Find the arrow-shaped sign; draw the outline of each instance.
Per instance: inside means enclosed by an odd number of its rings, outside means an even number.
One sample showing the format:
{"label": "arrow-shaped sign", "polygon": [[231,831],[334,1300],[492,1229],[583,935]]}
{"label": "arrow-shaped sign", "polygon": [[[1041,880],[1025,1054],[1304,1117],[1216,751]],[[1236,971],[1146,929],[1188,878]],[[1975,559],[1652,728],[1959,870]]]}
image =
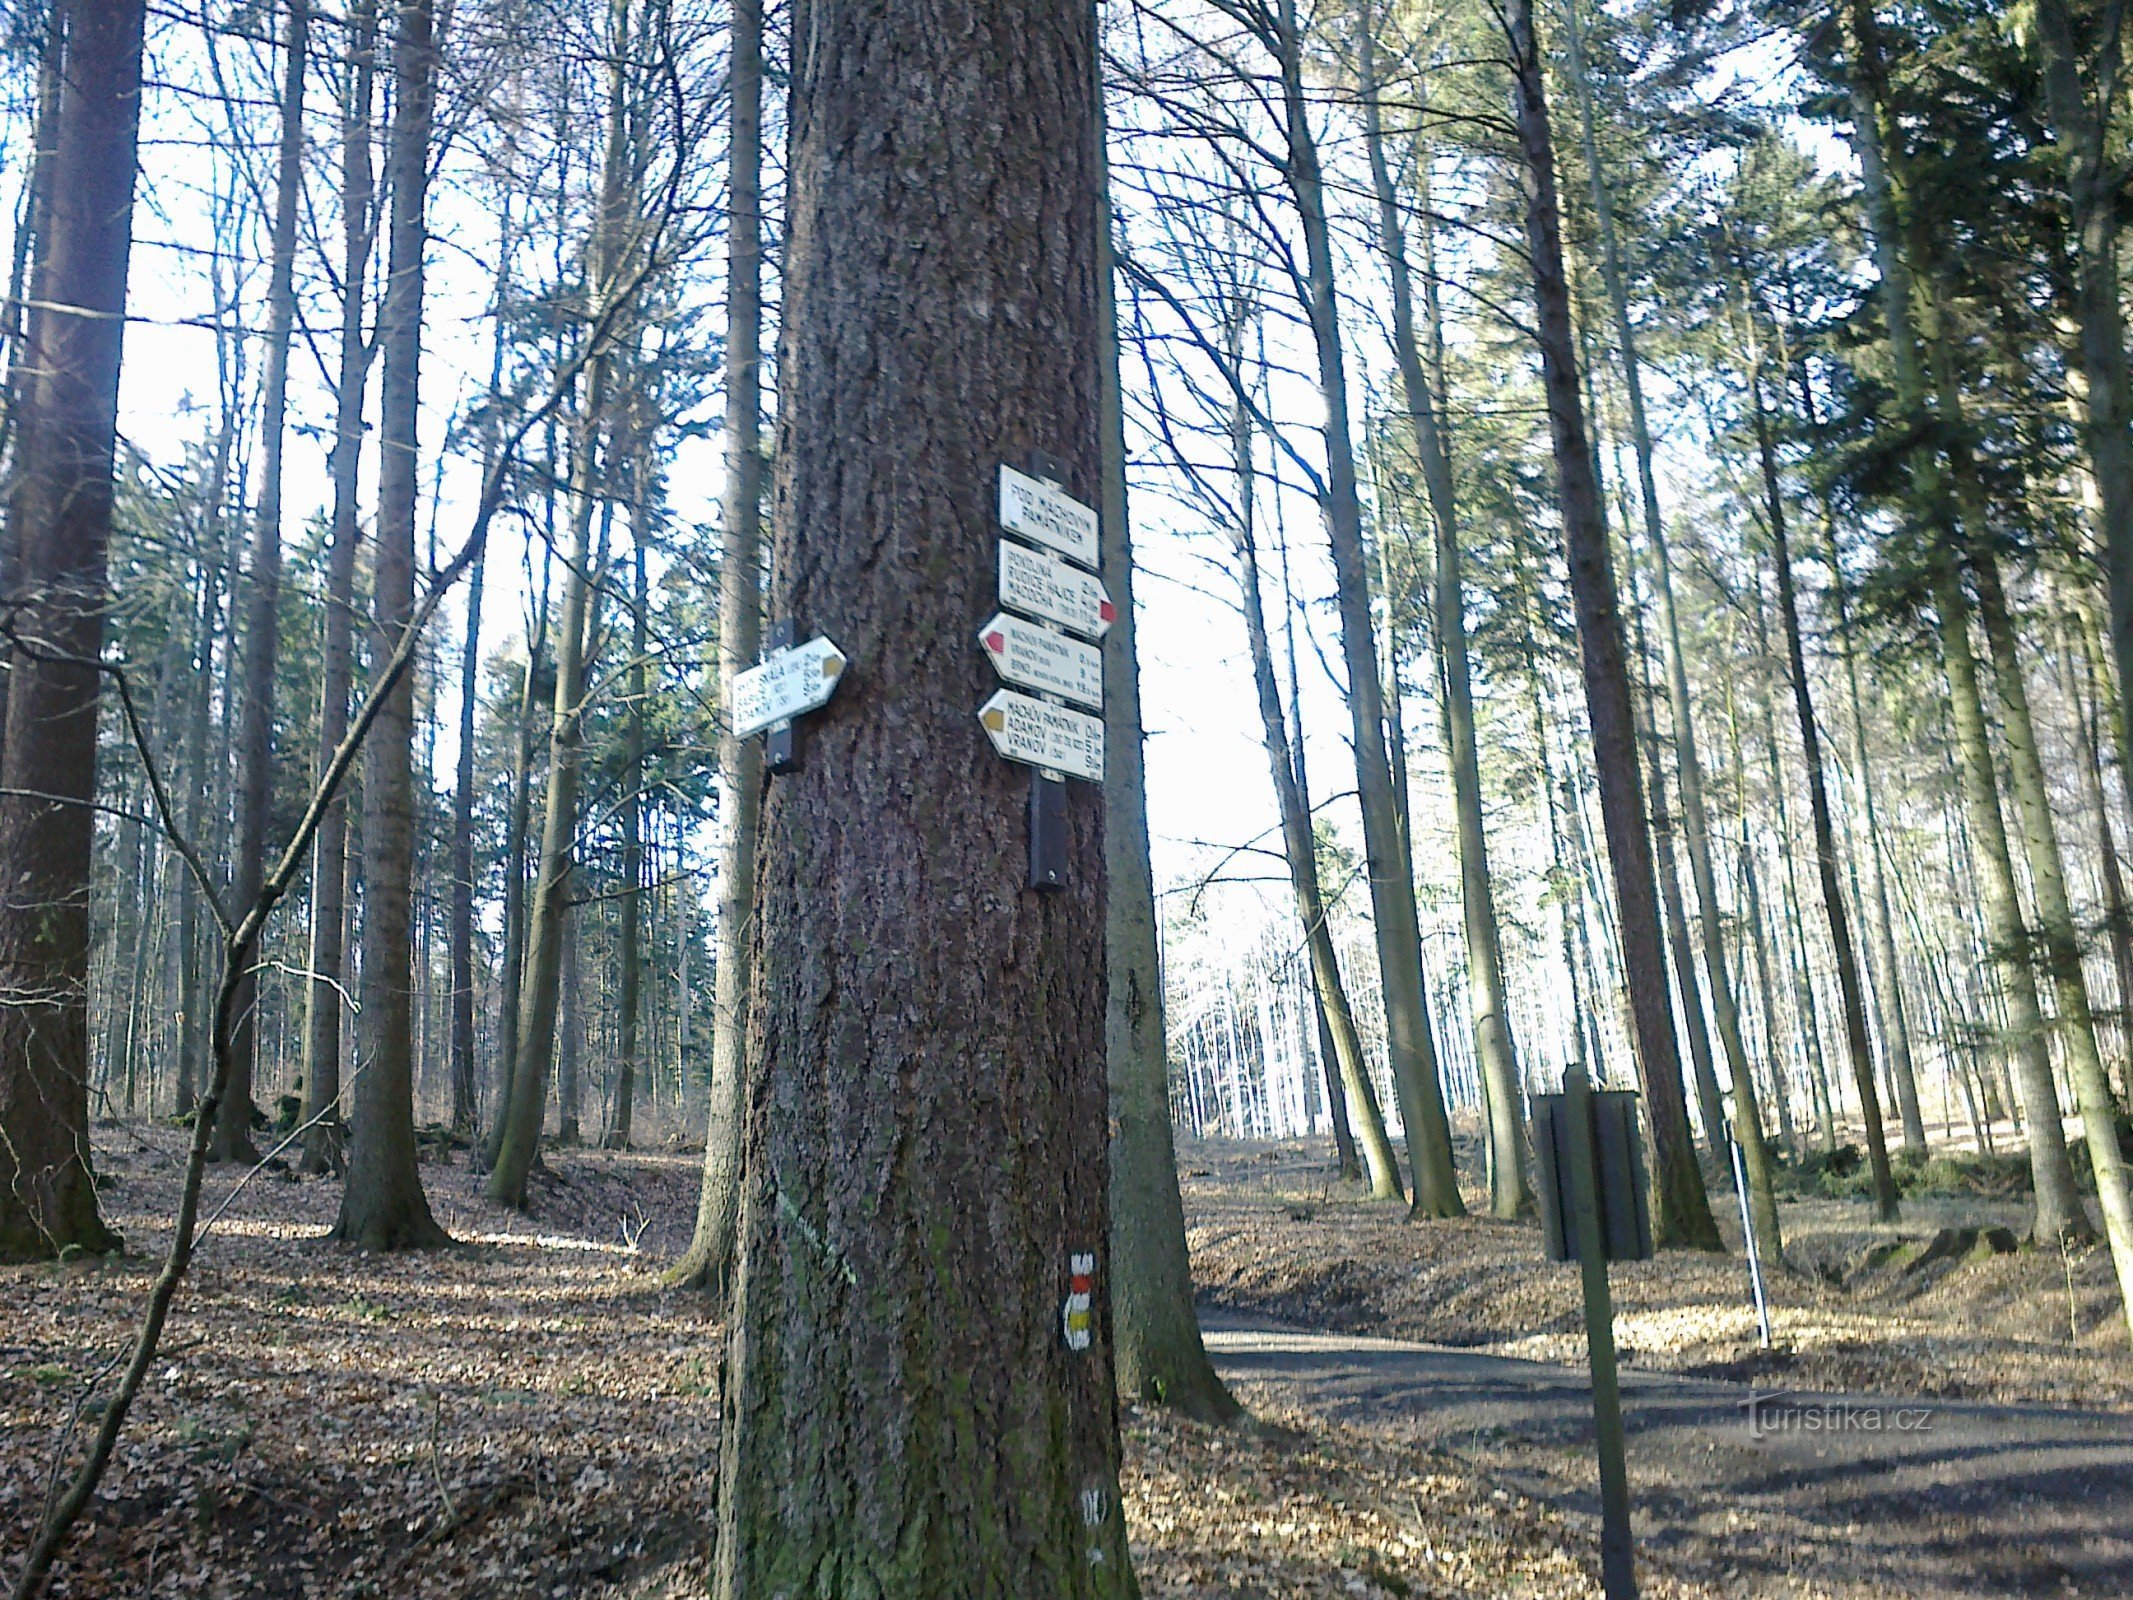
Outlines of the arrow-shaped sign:
{"label": "arrow-shaped sign", "polygon": [[979,641],[1002,680],[1019,686],[1059,696],[1096,711],[1101,709],[1103,701],[1102,651],[1098,647],[1003,612],[995,614],[979,631]]}
{"label": "arrow-shaped sign", "polygon": [[735,675],[731,686],[729,715],[736,738],[748,738],[773,725],[820,708],[830,700],[846,664],[845,656],[827,637],[821,636],[780,652]]}
{"label": "arrow-shaped sign", "polygon": [[1073,498],[1054,485],[1001,464],[999,520],[1007,530],[1044,545],[1093,570],[1100,565],[1099,520],[1095,510]]}
{"label": "arrow-shaped sign", "polygon": [[1100,579],[1045,554],[1004,539],[999,543],[999,602],[1003,605],[1094,639],[1101,639],[1116,618],[1116,610]]}
{"label": "arrow-shaped sign", "polygon": [[1104,725],[1101,719],[1004,689],[997,692],[981,707],[978,718],[999,755],[1014,761],[1093,782],[1102,781],[1104,761]]}

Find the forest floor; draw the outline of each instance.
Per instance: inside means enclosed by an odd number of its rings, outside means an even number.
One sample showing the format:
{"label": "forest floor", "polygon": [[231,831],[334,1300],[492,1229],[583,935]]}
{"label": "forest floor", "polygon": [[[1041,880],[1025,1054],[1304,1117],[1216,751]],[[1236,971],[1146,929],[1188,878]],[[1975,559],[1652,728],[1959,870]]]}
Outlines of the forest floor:
{"label": "forest floor", "polygon": [[[424,1167],[433,1207],[460,1247],[418,1257],[372,1258],[320,1244],[337,1206],[337,1184],[274,1172],[212,1175],[204,1215],[215,1219],[99,1501],[72,1541],[56,1593],[73,1596],[703,1596],[716,1480],[718,1330],[694,1298],[661,1290],[657,1272],[687,1242],[698,1164],[688,1153],[552,1153],[529,1219],[485,1204],[462,1160]],[[1575,1450],[1476,1450],[1473,1439],[1423,1438],[1393,1410],[1360,1409],[1324,1385],[1245,1365],[1235,1375],[1256,1422],[1224,1431],[1128,1409],[1125,1486],[1137,1565],[1149,1600],[1586,1596],[1596,1591],[1597,1529],[1572,1481],[1585,1469]],[[1557,1291],[1533,1230],[1479,1222],[1423,1229],[1333,1192],[1294,1147],[1192,1146],[1180,1151],[1205,1288],[1226,1313],[1566,1358],[1575,1290]],[[12,1570],[44,1501],[57,1446],[81,1443],[83,1395],[126,1347],[170,1223],[182,1151],[180,1132],[138,1125],[97,1129],[107,1208],[134,1252],[112,1261],[0,1270],[0,1574]],[[1727,1293],[1739,1300],[1739,1262],[1668,1259],[1689,1302],[1679,1327],[1712,1318],[1704,1340],[1662,1337],[1671,1290],[1618,1272],[1632,1367],[1737,1361]],[[1744,1589],[1738,1556],[1721,1538],[1659,1538],[1639,1552],[1647,1596],[1866,1594],[1833,1570],[1781,1587]],[[2114,1369],[2100,1320],[2063,1356],[2034,1328],[2040,1368],[2064,1362],[2028,1388],[1981,1355],[1965,1392],[2123,1404],[2124,1351]],[[1803,1351],[1871,1337],[1933,1314],[1912,1303],[1840,1320],[1842,1292],[1803,1286],[1780,1308],[1785,1337]],[[1815,1379],[1901,1390],[1888,1367],[1808,1365]],[[2093,1313],[2092,1261],[2074,1263],[2076,1320]],[[1977,1338],[1951,1306],[1946,1337]],[[1961,1270],[2006,1271],[2007,1256]],[[1986,1339],[2022,1337],[2011,1321]]]}

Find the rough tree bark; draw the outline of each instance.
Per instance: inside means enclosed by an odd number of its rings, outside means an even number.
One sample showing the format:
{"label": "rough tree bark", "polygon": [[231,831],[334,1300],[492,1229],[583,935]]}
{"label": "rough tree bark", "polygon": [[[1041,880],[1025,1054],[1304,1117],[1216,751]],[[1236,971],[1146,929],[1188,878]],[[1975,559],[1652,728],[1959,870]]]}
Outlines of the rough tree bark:
{"label": "rough tree bark", "polygon": [[[1079,467],[1085,497],[1099,460],[1094,15],[1080,0],[945,0],[923,7],[814,0],[796,37],[792,71],[789,236],[779,378],[774,606],[843,647],[851,664],[836,699],[804,725],[802,766],[768,788],[761,827],[739,1283],[727,1364],[716,1593],[724,1600],[790,1595],[1039,1595],[1088,1600],[1135,1595],[1121,1515],[1107,1297],[1104,840],[1099,793],[1069,785],[1064,890],[1026,889],[1028,771],[996,758],[973,714],[995,685],[970,632],[995,598],[997,468],[1040,448]],[[1091,1296],[1087,1348],[1062,1336],[1076,1278]]]}
{"label": "rough tree bark", "polygon": [[[763,17],[760,0],[734,0],[730,34],[726,422],[727,455],[720,582],[719,675],[722,695],[729,694],[735,674],[755,664],[760,649],[761,589],[762,404],[760,359],[762,234],[761,123]],[[760,745],[722,729],[719,750],[721,798],[725,808],[713,985],[712,1054],[705,1161],[692,1246],[669,1275],[669,1281],[705,1289],[721,1304],[730,1296],[736,1249],[741,1169],[746,1009],[752,970],[756,851],[762,780]]]}
{"label": "rough tree bark", "polygon": [[1652,849],[1646,825],[1620,608],[1582,404],[1561,238],[1552,138],[1530,0],[1512,0],[1505,17],[1513,79],[1513,111],[1520,145],[1526,239],[1534,283],[1544,381],[1570,578],[1578,624],[1587,705],[1641,1077],[1653,1138],[1654,1231],[1661,1244],[1722,1249],[1691,1139],[1679,1055],[1670,1009]]}
{"label": "rough tree bark", "polygon": [[[358,1036],[362,1063],[354,1094],[354,1124],[340,1211],[332,1238],[373,1250],[434,1247],[450,1241],[431,1213],[418,1172],[414,1139],[411,933],[413,846],[413,673],[402,676],[380,710],[364,754],[362,839],[366,865]],[[382,354],[379,489],[373,584],[372,659],[388,659],[413,617],[418,449],[418,413],[427,178],[437,56],[430,0],[401,0],[393,46],[393,113],[387,156],[390,207],[387,276],[378,334]]]}
{"label": "rough tree bark", "polygon": [[117,1248],[119,1241],[98,1215],[88,1141],[90,895],[99,700],[119,383],[134,192],[145,5],[140,0],[70,0],[52,164],[53,201],[39,274],[51,307],[36,319],[25,363],[26,451],[6,510],[15,557],[3,620],[14,637],[6,688],[4,748],[0,748],[0,995],[0,1245],[0,1258],[29,1258]]}

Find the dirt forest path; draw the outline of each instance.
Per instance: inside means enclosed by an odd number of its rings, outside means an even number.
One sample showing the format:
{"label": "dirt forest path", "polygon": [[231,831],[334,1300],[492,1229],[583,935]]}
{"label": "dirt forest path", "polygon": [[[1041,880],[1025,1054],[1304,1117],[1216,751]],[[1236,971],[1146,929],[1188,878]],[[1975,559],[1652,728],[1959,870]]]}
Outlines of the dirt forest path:
{"label": "dirt forest path", "polygon": [[[1639,1557],[1660,1551],[1720,1574],[1732,1596],[1837,1597],[2066,1595],[2133,1596],[2133,1415],[1936,1399],[1803,1394],[1763,1405],[1764,1426],[1751,1430],[1744,1402],[1773,1389],[1626,1369],[1622,1381]],[[1597,1529],[1598,1512],[1589,1389],[1580,1369],[1438,1346],[1298,1329],[1212,1310],[1202,1320],[1217,1367],[1248,1406],[1306,1412],[1383,1442],[1483,1473],[1509,1490]]]}

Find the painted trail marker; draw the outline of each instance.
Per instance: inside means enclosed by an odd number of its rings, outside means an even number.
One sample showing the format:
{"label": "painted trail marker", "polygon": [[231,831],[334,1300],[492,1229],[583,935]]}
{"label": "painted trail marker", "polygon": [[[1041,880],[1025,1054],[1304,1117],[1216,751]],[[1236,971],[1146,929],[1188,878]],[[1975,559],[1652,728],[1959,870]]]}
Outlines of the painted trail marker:
{"label": "painted trail marker", "polygon": [[1092,570],[1100,565],[1099,520],[1096,510],[1071,497],[1061,487],[1001,464],[999,519],[1005,529],[1049,548]]}
{"label": "painted trail marker", "polygon": [[1104,766],[1104,726],[1101,719],[1003,688],[981,707],[978,719],[998,753],[1009,760],[1093,782],[1101,782]]}
{"label": "painted trail marker", "polygon": [[843,652],[824,635],[802,644],[774,652],[758,664],[735,675],[732,685],[730,714],[735,737],[744,739],[825,705],[832,696],[847,662]]}
{"label": "painted trail marker", "polygon": [[1004,612],[995,614],[979,631],[978,640],[1001,679],[1013,685],[1052,695],[1098,712],[1103,704],[1103,656],[1100,648]]}
{"label": "painted trail marker", "polygon": [[999,601],[1000,605],[1099,641],[1117,617],[1115,607],[1099,578],[1055,558],[1005,539],[999,542]]}

